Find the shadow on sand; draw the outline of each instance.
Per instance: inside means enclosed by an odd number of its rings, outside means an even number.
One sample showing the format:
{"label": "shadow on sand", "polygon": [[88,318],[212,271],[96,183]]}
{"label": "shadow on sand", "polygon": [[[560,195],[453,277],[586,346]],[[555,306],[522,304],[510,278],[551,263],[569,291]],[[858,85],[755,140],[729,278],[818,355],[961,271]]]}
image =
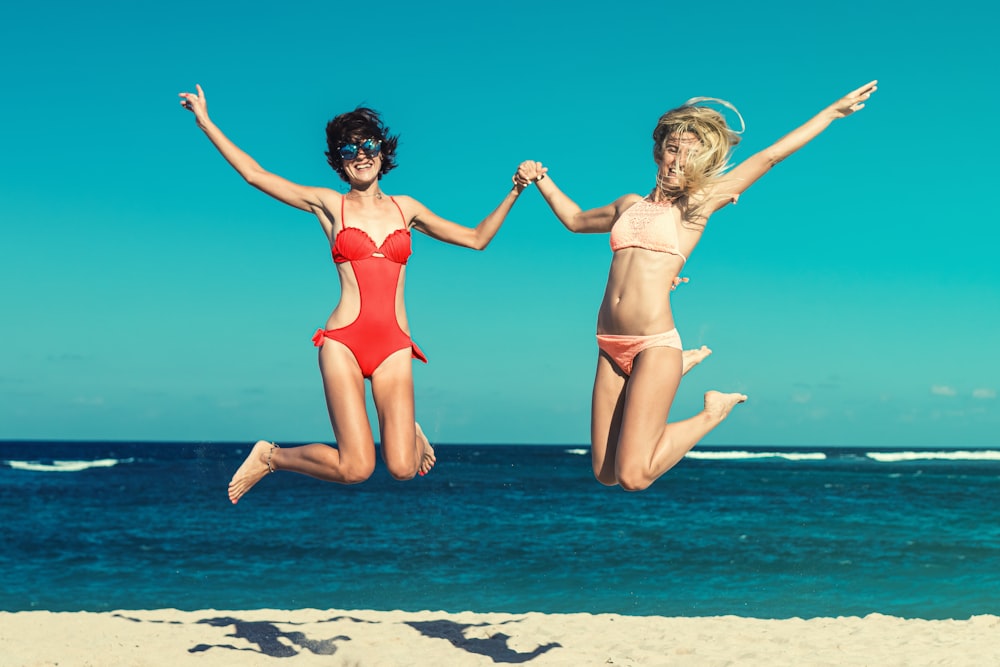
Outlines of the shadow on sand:
{"label": "shadow on sand", "polygon": [[[241,648],[227,644],[200,644],[187,650],[191,653],[203,652],[213,648],[220,648],[243,651],[258,652],[271,657],[291,657],[301,652],[294,647],[306,650],[318,655],[332,655],[336,653],[336,641],[350,641],[350,638],[342,635],[323,640],[312,640],[300,632],[285,632],[269,621],[244,621],[231,617],[217,617],[198,621],[197,623],[218,627],[235,626],[235,631],[225,636],[246,640],[259,648]],[[292,645],[278,640],[282,638]]]}
{"label": "shadow on sand", "polygon": [[[464,624],[446,620],[434,620],[436,621],[406,622],[405,624],[415,629],[425,636],[432,638],[446,639],[455,647],[470,653],[482,655],[490,658],[496,663],[520,664],[530,661],[554,648],[560,648],[561,644],[555,642],[539,646],[530,652],[518,652],[508,646],[509,635],[496,633],[486,638],[467,638],[464,633],[467,628],[495,625],[490,623]],[[508,621],[504,623],[516,623],[520,621]]]}
{"label": "shadow on sand", "polygon": [[[201,619],[195,623],[221,628],[233,626],[234,631],[224,636],[244,640],[257,647],[240,647],[230,644],[199,644],[189,649],[188,653],[200,653],[215,649],[222,649],[258,653],[276,658],[285,658],[294,656],[305,650],[317,655],[335,655],[338,643],[351,641],[351,637],[343,635],[321,640],[311,639],[301,632],[281,630],[276,623],[286,626],[304,624],[287,621],[247,621],[229,616]],[[508,642],[512,636],[502,633],[496,633],[484,638],[469,638],[464,635],[468,628],[489,627],[497,624],[487,623],[470,624],[444,620],[401,623],[414,629],[426,637],[447,640],[457,649],[490,658],[495,663],[517,664],[526,663],[554,648],[561,648],[561,644],[554,642],[540,646],[529,652],[519,652],[509,647]],[[317,622],[337,622],[346,620],[357,623],[379,624],[379,622],[348,616],[337,616]],[[137,623],[149,623],[184,624],[178,621],[145,620],[114,613],[114,616]],[[511,620],[501,624],[517,623],[521,621]]]}

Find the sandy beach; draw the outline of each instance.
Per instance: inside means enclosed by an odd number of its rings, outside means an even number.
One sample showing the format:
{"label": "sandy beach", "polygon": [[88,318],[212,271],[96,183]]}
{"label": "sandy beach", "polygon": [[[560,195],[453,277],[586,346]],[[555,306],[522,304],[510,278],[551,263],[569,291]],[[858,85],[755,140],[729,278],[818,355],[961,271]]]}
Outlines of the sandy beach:
{"label": "sandy beach", "polygon": [[0,613],[0,664],[9,667],[86,667],[208,665],[308,665],[370,667],[529,664],[539,667],[602,665],[693,666],[750,665],[841,666],[850,665],[1000,665],[1000,616],[980,615],[966,620],[918,620],[874,614],[864,617],[768,620],[730,616],[690,618],[638,617],[609,614],[528,614],[314,610],[190,611],[162,610],[57,613],[44,611]]}

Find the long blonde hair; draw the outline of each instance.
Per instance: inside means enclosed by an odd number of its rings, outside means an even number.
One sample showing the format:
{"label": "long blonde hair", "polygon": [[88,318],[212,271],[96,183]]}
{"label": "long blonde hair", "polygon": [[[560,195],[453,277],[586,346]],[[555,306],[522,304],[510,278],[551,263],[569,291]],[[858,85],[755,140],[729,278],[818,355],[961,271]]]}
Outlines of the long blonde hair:
{"label": "long blonde hair", "polygon": [[[667,184],[658,170],[656,188],[663,199],[674,201],[683,198],[690,200],[691,196],[704,192],[712,185],[719,182],[730,165],[729,161],[733,148],[740,142],[745,124],[739,111],[727,101],[715,98],[697,97],[689,100],[683,105],[665,113],[660,117],[652,136],[654,143],[653,154],[658,166],[661,161],[666,145],[672,138],[692,134],[698,139],[700,145],[689,149],[683,169],[678,170],[678,183],[674,185]],[[740,120],[741,128],[737,131],[730,128],[719,111],[699,103],[713,102],[726,106],[734,112]],[[706,203],[701,201],[697,208]]]}

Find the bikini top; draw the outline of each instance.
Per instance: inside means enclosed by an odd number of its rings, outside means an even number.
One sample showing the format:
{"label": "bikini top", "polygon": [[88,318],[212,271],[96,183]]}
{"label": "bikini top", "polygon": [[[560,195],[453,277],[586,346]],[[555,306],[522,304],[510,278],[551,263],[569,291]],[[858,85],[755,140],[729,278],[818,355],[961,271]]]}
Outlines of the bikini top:
{"label": "bikini top", "polygon": [[341,214],[341,220],[344,226],[335,238],[332,250],[333,259],[335,263],[354,261],[372,258],[387,259],[398,264],[406,264],[411,252],[411,235],[405,224],[405,217],[393,197],[389,199],[397,206],[404,223],[404,227],[393,231],[382,241],[381,245],[377,245],[368,233],[359,228],[346,226],[344,215],[344,201],[342,197]]}
{"label": "bikini top", "polygon": [[627,209],[614,224],[610,236],[610,246],[613,251],[629,247],[636,247],[658,252],[670,253],[678,256],[686,262],[687,258],[680,251],[677,229],[670,211],[672,205],[668,203],[656,203],[644,198],[636,202]]}

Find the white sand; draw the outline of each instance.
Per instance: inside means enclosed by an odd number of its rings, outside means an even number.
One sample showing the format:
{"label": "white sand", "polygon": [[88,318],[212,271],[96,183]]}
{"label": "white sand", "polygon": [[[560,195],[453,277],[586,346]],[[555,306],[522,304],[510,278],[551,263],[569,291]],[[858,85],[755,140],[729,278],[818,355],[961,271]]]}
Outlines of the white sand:
{"label": "white sand", "polygon": [[535,667],[622,665],[665,666],[843,666],[1000,665],[1000,617],[992,615],[945,621],[910,620],[876,614],[863,617],[767,620],[732,617],[677,618],[579,614],[527,614],[306,610],[200,611],[161,610],[96,613],[0,612],[0,664],[4,667],[94,667],[308,665],[331,667],[438,667],[525,664]]}

